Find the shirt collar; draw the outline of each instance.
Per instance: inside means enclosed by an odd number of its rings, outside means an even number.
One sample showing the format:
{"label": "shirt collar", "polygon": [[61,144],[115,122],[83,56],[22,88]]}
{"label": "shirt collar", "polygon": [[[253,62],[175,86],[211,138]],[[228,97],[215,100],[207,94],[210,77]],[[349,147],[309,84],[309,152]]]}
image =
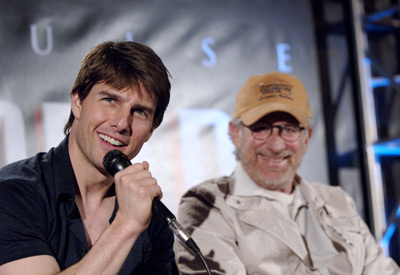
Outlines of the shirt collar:
{"label": "shirt collar", "polygon": [[75,187],[76,181],[73,170],[69,155],[68,146],[68,140],[69,136],[66,136],[60,143],[57,147],[53,149],[49,152],[53,158],[53,163],[55,188],[56,196],[58,201],[62,200],[75,199]]}

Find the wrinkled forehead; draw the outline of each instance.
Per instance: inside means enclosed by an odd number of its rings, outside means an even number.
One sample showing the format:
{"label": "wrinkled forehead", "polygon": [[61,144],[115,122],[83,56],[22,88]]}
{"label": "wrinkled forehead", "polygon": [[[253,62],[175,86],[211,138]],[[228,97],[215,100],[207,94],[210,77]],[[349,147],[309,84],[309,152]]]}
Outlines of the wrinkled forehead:
{"label": "wrinkled forehead", "polygon": [[272,112],[262,117],[261,119],[254,123],[255,124],[264,123],[273,124],[279,122],[288,123],[292,124],[299,125],[299,123],[297,119],[293,116],[290,114],[286,112]]}

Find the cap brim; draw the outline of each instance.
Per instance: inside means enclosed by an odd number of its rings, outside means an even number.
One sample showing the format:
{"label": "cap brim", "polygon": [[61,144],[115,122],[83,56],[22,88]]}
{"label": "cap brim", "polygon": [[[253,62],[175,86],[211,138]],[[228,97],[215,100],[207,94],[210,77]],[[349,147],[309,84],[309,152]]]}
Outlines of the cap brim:
{"label": "cap brim", "polygon": [[272,103],[267,103],[253,108],[243,113],[241,116],[243,123],[248,126],[253,124],[266,115],[275,112],[284,112],[288,113],[298,120],[304,127],[308,127],[308,117],[306,116],[300,111],[296,108],[292,106],[288,106],[287,104],[283,104],[278,102]]}

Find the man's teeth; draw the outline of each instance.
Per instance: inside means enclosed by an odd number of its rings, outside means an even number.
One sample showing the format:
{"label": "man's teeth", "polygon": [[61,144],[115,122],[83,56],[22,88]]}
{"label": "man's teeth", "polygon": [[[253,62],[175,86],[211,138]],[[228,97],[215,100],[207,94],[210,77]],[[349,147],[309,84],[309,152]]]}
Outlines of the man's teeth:
{"label": "man's teeth", "polygon": [[111,144],[116,146],[120,146],[124,145],[123,143],[117,140],[116,140],[111,137],[101,134],[99,134],[99,137]]}
{"label": "man's teeth", "polygon": [[272,162],[280,162],[285,160],[289,157],[287,156],[285,157],[279,158],[275,158],[267,157],[265,158]]}
{"label": "man's teeth", "polygon": [[279,162],[283,160],[284,159],[269,159],[270,161],[275,162]]}

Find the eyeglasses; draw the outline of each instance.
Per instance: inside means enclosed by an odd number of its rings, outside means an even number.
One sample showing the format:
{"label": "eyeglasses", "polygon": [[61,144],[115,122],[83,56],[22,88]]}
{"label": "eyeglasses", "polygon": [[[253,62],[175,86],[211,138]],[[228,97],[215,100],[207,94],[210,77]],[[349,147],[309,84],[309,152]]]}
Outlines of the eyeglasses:
{"label": "eyeglasses", "polygon": [[246,127],[250,129],[253,137],[254,138],[258,140],[264,140],[271,136],[273,131],[273,128],[278,128],[279,132],[279,136],[284,140],[288,142],[292,142],[297,140],[300,137],[301,131],[305,129],[304,127],[296,126],[298,125],[288,124],[279,125],[261,124],[256,124],[258,125],[246,126]]}

